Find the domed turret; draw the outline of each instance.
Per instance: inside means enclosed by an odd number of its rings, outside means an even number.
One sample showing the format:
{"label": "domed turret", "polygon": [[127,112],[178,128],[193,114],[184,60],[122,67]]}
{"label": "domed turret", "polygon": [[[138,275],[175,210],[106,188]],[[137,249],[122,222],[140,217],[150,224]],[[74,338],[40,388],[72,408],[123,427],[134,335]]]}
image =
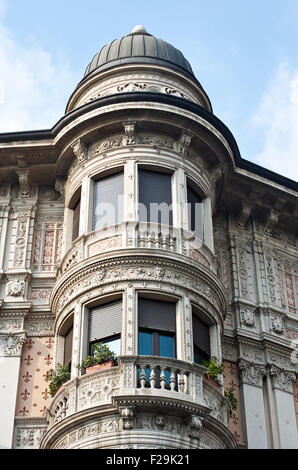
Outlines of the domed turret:
{"label": "domed turret", "polygon": [[162,65],[177,70],[193,77],[194,75],[191,66],[180,51],[170,44],[161,39],[155,37],[148,33],[145,27],[141,25],[137,25],[133,29],[131,33],[104,46],[94,57],[86,69],[84,77],[86,77],[92,73],[110,68],[122,64],[129,64],[144,63],[158,65]]}

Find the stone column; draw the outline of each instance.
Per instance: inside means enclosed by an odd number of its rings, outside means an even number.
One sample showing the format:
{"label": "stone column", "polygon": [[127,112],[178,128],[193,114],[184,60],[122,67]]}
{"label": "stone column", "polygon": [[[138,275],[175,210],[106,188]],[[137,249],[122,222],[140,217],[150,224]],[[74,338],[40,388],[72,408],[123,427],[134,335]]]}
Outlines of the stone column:
{"label": "stone column", "polygon": [[90,176],[86,176],[82,179],[81,192],[81,196],[80,217],[79,232],[79,236],[88,233],[91,228],[92,224],[91,220],[92,220],[90,208],[91,204],[91,199],[90,195],[91,191]]}
{"label": "stone column", "polygon": [[5,204],[0,206],[0,272],[4,270],[4,265],[5,247],[7,235],[8,225],[10,206]]}
{"label": "stone column", "polygon": [[250,362],[241,359],[239,363],[239,369],[241,372],[241,386],[240,391],[242,395],[242,408],[244,412],[244,419],[246,431],[247,445],[249,449],[268,449],[268,444],[264,404],[263,389],[263,377],[266,373],[266,370],[264,366]]}
{"label": "stone column", "polygon": [[203,226],[204,242],[213,253],[214,253],[214,248],[213,231],[212,214],[211,201],[210,197],[208,197],[203,200]]}
{"label": "stone column", "polygon": [[270,366],[270,375],[272,380],[273,394],[274,392],[276,415],[281,449],[298,449],[298,438],[293,393],[293,383],[296,379],[295,373],[280,368],[274,365]]}
{"label": "stone column", "polygon": [[[79,369],[77,366],[81,361],[81,349],[82,341],[81,343],[82,318],[82,305],[79,303],[77,303],[74,310],[73,323],[73,340],[72,347],[71,378],[77,377],[79,374]],[[88,331],[87,329],[83,334],[87,337]]]}
{"label": "stone column", "polygon": [[25,341],[26,335],[24,331],[4,331],[0,333],[0,414],[1,418],[0,435],[0,449],[12,449],[13,441],[14,421],[18,384],[21,357],[23,345]]}
{"label": "stone column", "polygon": [[70,247],[72,242],[72,235],[73,215],[73,210],[67,207],[65,207],[64,212],[63,230],[62,251],[61,256],[62,258]]}

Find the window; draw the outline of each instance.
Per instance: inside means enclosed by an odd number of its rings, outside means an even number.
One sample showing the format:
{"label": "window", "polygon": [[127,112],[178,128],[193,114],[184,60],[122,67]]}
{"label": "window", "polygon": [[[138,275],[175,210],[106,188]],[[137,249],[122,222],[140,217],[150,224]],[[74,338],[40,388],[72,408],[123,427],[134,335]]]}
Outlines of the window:
{"label": "window", "polygon": [[81,200],[79,199],[75,206],[73,210],[73,222],[72,237],[72,241],[78,238],[79,234],[80,216],[80,214]]}
{"label": "window", "polygon": [[123,221],[123,205],[124,183],[124,177],[123,172],[111,175],[96,181],[94,187],[94,202],[93,225],[93,230],[95,230],[107,226],[116,224]]}
{"label": "window", "polygon": [[194,358],[194,362],[199,364],[203,360],[210,360],[210,334],[209,327],[204,321],[200,319],[196,313],[193,313],[192,317],[193,333]]}
{"label": "window", "polygon": [[188,181],[187,186],[187,193],[188,213],[189,229],[195,233],[195,236],[203,240],[203,210],[202,199],[197,192]]}
{"label": "window", "polygon": [[169,225],[173,225],[172,202],[172,195],[171,174],[163,173],[140,169],[139,174],[139,219],[142,221],[147,221]]}
{"label": "window", "polygon": [[64,365],[69,365],[69,368],[71,368],[72,352],[73,331],[73,328],[72,326],[65,336],[64,349]]}
{"label": "window", "polygon": [[140,297],[138,303],[139,343],[139,355],[153,355],[173,358],[176,356],[175,345],[176,321],[176,303]]}
{"label": "window", "polygon": [[118,300],[101,305],[98,307],[90,309],[89,318],[89,354],[92,354],[92,345],[101,342],[105,344],[118,356],[120,355],[121,328],[122,322],[122,300]]}

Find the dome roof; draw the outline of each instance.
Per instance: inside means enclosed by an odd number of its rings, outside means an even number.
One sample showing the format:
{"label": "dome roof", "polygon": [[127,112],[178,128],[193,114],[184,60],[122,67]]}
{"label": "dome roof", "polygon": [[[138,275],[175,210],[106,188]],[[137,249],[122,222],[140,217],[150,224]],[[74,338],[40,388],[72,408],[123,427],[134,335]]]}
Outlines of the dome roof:
{"label": "dome roof", "polygon": [[146,64],[162,65],[179,71],[195,79],[191,66],[180,51],[170,44],[149,34],[141,24],[134,27],[131,33],[104,46],[94,57],[88,66],[85,72],[84,78],[96,71],[96,72],[110,68],[118,65],[127,64],[145,63]]}

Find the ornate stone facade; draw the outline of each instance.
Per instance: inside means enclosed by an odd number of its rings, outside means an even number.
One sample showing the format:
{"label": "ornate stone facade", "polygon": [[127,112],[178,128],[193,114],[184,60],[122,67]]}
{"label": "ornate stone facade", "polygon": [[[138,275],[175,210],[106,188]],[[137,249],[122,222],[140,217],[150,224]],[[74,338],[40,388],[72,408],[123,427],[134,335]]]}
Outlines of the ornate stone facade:
{"label": "ornate stone facade", "polygon": [[[123,62],[119,56],[88,73],[73,93],[67,106],[68,114],[50,131],[30,134],[25,142],[23,133],[1,136],[0,157],[1,178],[0,199],[0,375],[2,379],[0,413],[4,425],[0,431],[0,447],[57,449],[104,448],[156,449],[279,448],[297,448],[298,299],[297,240],[297,184],[243,160],[231,132],[213,115],[209,99],[190,69],[175,63],[159,57],[157,48],[155,62],[136,56]],[[121,299],[121,348],[116,367],[85,375],[78,365],[89,353],[90,310]],[[139,297],[175,304],[175,352],[172,357],[139,354]],[[142,219],[139,208],[140,196],[139,185],[140,171],[145,170],[170,176],[172,226]],[[96,185],[103,178],[121,174],[123,179],[123,216],[107,226],[95,227]],[[206,368],[197,362],[195,338],[202,333],[194,328],[196,315],[207,329],[209,355],[226,366],[214,383],[206,380]],[[47,372],[59,363],[69,364],[71,377],[51,398]],[[194,230],[189,202],[193,191],[200,202],[200,222]],[[143,41],[156,40],[142,29]],[[233,394],[238,406],[231,408]]]}

